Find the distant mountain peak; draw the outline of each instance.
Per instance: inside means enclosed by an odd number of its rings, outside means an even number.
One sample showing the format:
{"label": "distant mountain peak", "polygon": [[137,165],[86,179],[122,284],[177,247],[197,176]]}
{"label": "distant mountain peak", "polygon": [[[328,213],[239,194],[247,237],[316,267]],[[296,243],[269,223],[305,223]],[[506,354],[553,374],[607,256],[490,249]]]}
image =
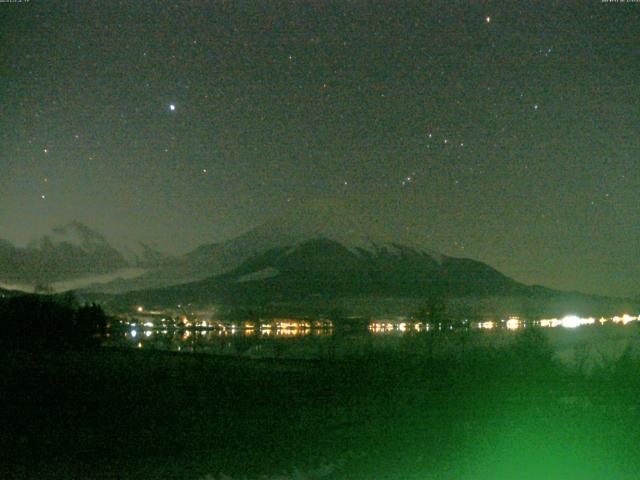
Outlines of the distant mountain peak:
{"label": "distant mountain peak", "polygon": [[52,231],[52,235],[43,237],[40,241],[41,244],[44,239],[49,240],[54,244],[59,244],[65,242],[87,250],[93,250],[97,248],[102,248],[109,247],[109,243],[104,236],[80,222],[76,221],[56,227]]}
{"label": "distant mountain peak", "polygon": [[[260,256],[272,250],[285,255],[289,252],[297,252],[301,246],[314,245],[322,250],[321,246],[338,245],[350,256],[365,259],[375,255],[402,257],[430,257],[431,261],[440,264],[445,257],[424,246],[427,242],[418,240],[408,242],[396,231],[381,222],[375,210],[359,209],[334,200],[329,201],[317,200],[290,207],[270,220],[230,240],[202,245],[185,255],[138,278],[102,287],[110,291],[140,290],[147,288],[187,283],[234,271],[249,259]],[[117,248],[122,253],[128,249]]]}
{"label": "distant mountain peak", "polygon": [[138,242],[131,248],[121,250],[109,242],[103,235],[80,222],[75,221],[56,227],[50,233],[30,242],[25,248],[16,247],[9,242],[0,240],[0,282],[9,282],[16,285],[55,284],[78,280],[74,285],[82,285],[82,278],[95,282],[98,277],[113,278],[123,272],[127,274],[136,269],[139,275],[144,272],[143,268],[155,268],[167,262],[168,258],[145,244]]}
{"label": "distant mountain peak", "polygon": [[[398,242],[398,235],[387,226],[381,223],[375,212],[355,208],[336,201],[316,201],[305,203],[288,209],[281,215],[251,230],[233,241],[252,251],[257,252],[280,246],[294,246],[313,239],[326,239],[339,243],[354,252],[361,250],[373,252],[385,247],[389,249],[396,249],[407,242]],[[406,246],[427,253],[437,259],[441,258],[439,254],[420,245],[420,242],[412,242]]]}

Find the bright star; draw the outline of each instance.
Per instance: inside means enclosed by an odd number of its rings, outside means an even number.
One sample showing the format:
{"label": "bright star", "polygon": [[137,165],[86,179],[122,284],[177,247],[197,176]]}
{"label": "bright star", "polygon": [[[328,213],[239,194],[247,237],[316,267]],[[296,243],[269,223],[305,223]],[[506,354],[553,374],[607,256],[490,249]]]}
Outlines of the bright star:
{"label": "bright star", "polygon": [[485,19],[486,23],[490,23],[491,21],[491,17],[489,16],[488,15]]}
{"label": "bright star", "polygon": [[170,111],[175,111],[176,109],[176,108],[175,104],[170,104],[169,107]]}

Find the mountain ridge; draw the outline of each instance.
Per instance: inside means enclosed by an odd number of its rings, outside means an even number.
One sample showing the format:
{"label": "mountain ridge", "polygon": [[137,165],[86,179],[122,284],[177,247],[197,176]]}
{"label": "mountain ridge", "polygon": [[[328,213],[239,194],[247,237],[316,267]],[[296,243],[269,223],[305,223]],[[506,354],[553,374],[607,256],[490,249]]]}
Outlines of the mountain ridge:
{"label": "mountain ridge", "polygon": [[86,299],[98,299],[129,308],[135,304],[156,305],[233,303],[304,302],[314,300],[330,303],[339,298],[423,298],[435,295],[451,297],[503,297],[596,299],[596,297],[522,284],[484,263],[471,259],[448,256],[435,252],[416,239],[409,244],[396,240],[393,232],[372,226],[372,219],[332,205],[321,205],[295,211],[260,225],[230,240],[202,245],[180,257],[168,257],[142,243],[116,244],[88,227],[76,222],[54,229],[53,235],[44,237],[22,249],[0,238],[0,287],[15,289],[16,281],[26,277],[35,285],[34,277],[45,283],[57,279],[53,291],[78,290]]}
{"label": "mountain ridge", "polygon": [[121,297],[135,303],[153,298],[168,303],[250,303],[272,301],[298,301],[314,297],[367,296],[391,296],[424,297],[435,293],[458,296],[472,294],[487,295],[524,293],[528,288],[485,264],[473,260],[442,256],[436,260],[429,253],[399,244],[393,250],[385,246],[373,250],[359,249],[352,250],[333,240],[319,238],[293,245],[276,247],[249,258],[233,270],[201,280],[162,288],[130,292]]}
{"label": "mountain ridge", "polygon": [[[334,201],[328,202],[316,201],[292,208],[282,214],[247,231],[227,241],[204,244],[181,256],[165,268],[160,268],[128,281],[104,285],[92,290],[113,293],[122,293],[127,290],[136,290],[165,287],[170,285],[194,282],[232,270],[248,259],[270,249],[286,245],[291,247],[310,240],[321,238],[338,242],[353,251],[360,250],[374,251],[385,246],[391,248],[398,243],[393,233],[383,226],[378,225],[374,215],[363,214]],[[437,260],[442,257],[439,253],[417,243],[408,247],[423,250]]]}
{"label": "mountain ridge", "polygon": [[424,251],[401,245],[393,249],[382,247],[375,251],[350,249],[333,240],[315,239],[300,244],[276,247],[251,257],[232,270],[197,281],[154,289],[138,290],[110,297],[100,297],[112,308],[119,311],[131,311],[141,305],[147,308],[174,308],[187,305],[193,307],[230,306],[253,307],[272,306],[291,315],[325,315],[335,308],[357,315],[405,315],[417,311],[429,298],[440,298],[447,303],[448,313],[457,317],[493,318],[497,315],[521,315],[538,318],[578,313],[589,316],[617,314],[640,306],[631,300],[555,290],[543,286],[522,284],[484,263],[472,259],[443,256],[436,260]]}
{"label": "mountain ridge", "polygon": [[71,281],[78,281],[83,278],[98,280],[102,276],[111,277],[119,272],[126,274],[126,270],[156,267],[167,261],[168,257],[145,244],[139,243],[138,252],[122,251],[115,247],[100,233],[79,222],[75,221],[54,228],[51,233],[30,242],[24,247],[19,247],[4,239],[0,239],[0,283],[27,290],[43,288],[48,290],[53,285]]}

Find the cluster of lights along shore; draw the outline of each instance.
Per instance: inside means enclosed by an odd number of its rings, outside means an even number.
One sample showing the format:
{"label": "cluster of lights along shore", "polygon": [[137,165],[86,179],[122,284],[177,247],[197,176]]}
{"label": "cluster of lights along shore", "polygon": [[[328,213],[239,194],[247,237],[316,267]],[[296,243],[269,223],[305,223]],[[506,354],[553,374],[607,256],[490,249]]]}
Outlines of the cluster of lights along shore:
{"label": "cluster of lights along shore", "polygon": [[[121,317],[121,323],[130,329],[129,337],[134,338],[138,337],[138,329],[142,330],[147,338],[157,331],[164,334],[177,330],[215,333],[222,335],[260,335],[293,336],[313,334],[330,334],[337,326],[331,319],[279,318],[245,321],[230,321],[218,320],[208,311],[206,316],[211,319],[204,319],[204,312],[187,314],[184,310],[177,315],[173,312],[156,310],[146,310],[140,305],[133,315]],[[625,314],[608,317],[582,317],[575,315],[567,315],[561,318],[546,318],[530,321],[524,320],[517,316],[510,316],[504,319],[475,321],[464,320],[457,322],[424,322],[402,316],[379,319],[367,319],[356,317],[347,318],[343,321],[348,325],[365,326],[368,331],[375,334],[424,332],[465,329],[514,331],[530,327],[552,328],[561,327],[572,329],[582,326],[611,324],[623,326],[640,319],[640,315],[636,316]]]}
{"label": "cluster of lights along shore", "polygon": [[[593,318],[595,317],[580,317],[576,315],[567,315],[561,318],[554,318],[544,319],[528,322],[516,316],[511,316],[506,319],[502,319],[498,321],[493,320],[489,320],[474,322],[470,322],[466,320],[461,321],[462,326],[482,330],[492,330],[496,329],[517,330],[531,326],[535,326],[543,328],[554,328],[560,326],[566,328],[574,328],[585,325],[604,324],[608,323],[626,325],[631,322],[640,320],[640,316],[633,316],[628,314],[624,314],[620,316]],[[376,333],[392,332],[397,331],[401,332],[418,331],[443,330],[443,325],[418,322],[404,321],[372,321],[369,326],[370,330]],[[446,329],[454,330],[456,326],[447,324]]]}

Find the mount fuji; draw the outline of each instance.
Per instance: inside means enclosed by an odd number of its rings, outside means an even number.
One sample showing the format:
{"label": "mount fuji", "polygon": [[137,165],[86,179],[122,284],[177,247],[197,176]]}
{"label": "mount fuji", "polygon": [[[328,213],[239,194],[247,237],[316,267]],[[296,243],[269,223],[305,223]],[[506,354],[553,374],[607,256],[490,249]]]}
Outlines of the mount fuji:
{"label": "mount fuji", "polygon": [[151,280],[154,288],[127,288],[132,291],[121,297],[121,301],[132,304],[138,302],[156,305],[169,305],[181,303],[249,303],[304,301],[315,298],[358,297],[398,297],[421,298],[437,293],[449,296],[506,296],[538,294],[551,290],[521,284],[483,263],[469,259],[452,257],[434,252],[418,239],[411,242],[397,242],[393,233],[377,223],[375,217],[356,214],[344,207],[333,204],[317,204],[294,210],[226,242],[201,246],[180,259],[180,263],[168,269],[151,272],[129,283]]}

